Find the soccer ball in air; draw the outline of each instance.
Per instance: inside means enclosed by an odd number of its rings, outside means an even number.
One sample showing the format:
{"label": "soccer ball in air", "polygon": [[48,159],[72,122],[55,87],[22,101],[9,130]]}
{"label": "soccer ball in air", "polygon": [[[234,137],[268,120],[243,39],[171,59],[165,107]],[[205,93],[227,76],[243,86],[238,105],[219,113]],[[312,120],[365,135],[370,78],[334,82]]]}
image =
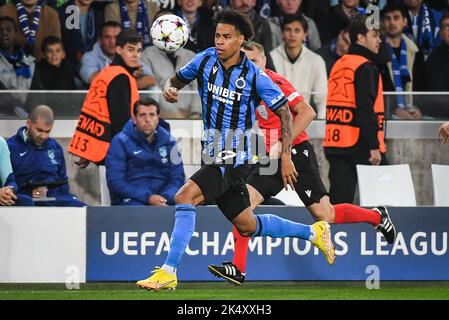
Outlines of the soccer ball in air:
{"label": "soccer ball in air", "polygon": [[181,18],[175,15],[171,14],[167,14],[159,17],[154,22],[151,28],[150,32],[153,40],[153,44],[158,48],[166,52],[173,52],[183,47],[187,42],[189,38],[189,30],[188,26],[185,21]]}

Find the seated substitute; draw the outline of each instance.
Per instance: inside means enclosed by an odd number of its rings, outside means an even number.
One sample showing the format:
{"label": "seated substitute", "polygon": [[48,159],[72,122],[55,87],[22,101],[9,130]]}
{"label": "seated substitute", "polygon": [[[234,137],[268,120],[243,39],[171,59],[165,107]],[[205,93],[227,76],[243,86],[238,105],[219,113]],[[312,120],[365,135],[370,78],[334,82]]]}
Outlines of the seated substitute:
{"label": "seated substitute", "polygon": [[108,187],[110,191],[112,205],[174,205],[174,195],[184,183],[185,179],[182,160],[176,145],[176,141],[170,134],[167,122],[159,118],[159,104],[153,99],[148,97],[135,103],[133,110],[133,116],[118,135],[113,138],[106,157],[106,174]]}
{"label": "seated substitute", "polygon": [[34,206],[34,202],[28,197],[18,194],[17,193],[17,186],[13,172],[10,160],[10,154],[9,149],[7,143],[4,138],[0,137],[0,206]]}
{"label": "seated substitute", "polygon": [[54,123],[54,114],[50,107],[43,105],[39,105],[31,111],[26,122],[26,126],[20,128],[16,134],[8,140],[8,144],[11,155],[11,162],[18,186],[18,192],[32,198],[36,206],[56,206],[81,207],[86,205],[70,193],[63,151],[60,145],[56,140],[49,137],[51,131]]}

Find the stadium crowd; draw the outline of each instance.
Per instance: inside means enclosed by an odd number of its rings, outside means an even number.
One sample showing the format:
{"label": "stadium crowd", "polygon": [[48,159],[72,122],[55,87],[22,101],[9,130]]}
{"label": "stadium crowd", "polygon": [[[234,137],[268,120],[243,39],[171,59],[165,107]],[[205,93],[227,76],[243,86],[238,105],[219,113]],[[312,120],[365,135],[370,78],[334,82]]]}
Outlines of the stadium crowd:
{"label": "stadium crowd", "polygon": [[[27,125],[19,129],[16,135],[8,140],[11,164],[1,163],[0,205],[24,204],[35,205],[86,205],[70,195],[65,170],[65,161],[59,144],[49,136],[54,120],[53,112],[40,104],[48,104],[54,109],[65,107],[47,97],[44,101],[21,94],[15,94],[14,90],[88,90],[107,66],[122,63],[117,37],[124,30],[131,30],[142,38],[142,52],[139,66],[128,69],[139,90],[161,90],[169,77],[176,72],[199,52],[214,45],[214,21],[220,11],[229,6],[250,16],[255,32],[253,40],[261,44],[266,52],[267,66],[286,78],[304,97],[305,101],[313,107],[319,120],[326,117],[326,101],[330,71],[337,60],[350,51],[351,41],[348,32],[349,25],[357,16],[364,15],[371,4],[378,5],[381,10],[381,22],[382,40],[379,51],[373,60],[380,73],[384,90],[400,93],[385,98],[387,117],[397,119],[449,118],[448,96],[419,97],[399,94],[406,91],[449,91],[449,1],[394,0],[374,1],[352,0],[179,0],[175,1],[135,0],[96,1],[88,0],[0,0],[0,90],[13,90],[8,93],[1,93],[0,116],[9,115],[28,116]],[[195,94],[174,104],[168,104],[158,95],[132,102],[134,116],[146,113],[156,118],[149,140],[138,120],[122,119],[106,158],[102,160],[108,169],[107,179],[111,190],[113,204],[173,204],[174,193],[185,182],[182,164],[172,167],[161,161],[162,152],[167,153],[176,148],[164,118],[201,118],[201,103]],[[172,12],[185,20],[191,32],[185,47],[173,53],[164,52],[153,46],[149,30],[156,17]],[[158,192],[147,190],[136,198],[137,190],[123,188],[127,178],[146,182],[149,186],[159,182]],[[136,149],[144,150],[145,159],[129,164],[129,153],[140,152]],[[143,177],[136,168],[152,168],[159,176]],[[23,163],[24,156],[38,159],[35,169]],[[186,90],[198,90],[196,83],[192,82]],[[153,158],[156,149],[160,153],[155,162]],[[135,170],[135,177],[123,174]],[[125,99],[117,89],[114,93]]]}
{"label": "stadium crowd", "polygon": [[[376,63],[382,75],[385,91],[449,91],[449,3],[443,0],[339,0],[179,0],[173,1],[139,0],[0,0],[0,90],[84,90],[88,88],[99,71],[114,60],[116,45],[116,37],[121,30],[133,30],[142,36],[144,53],[141,58],[141,67],[134,73],[140,90],[160,90],[168,75],[176,71],[196,53],[214,45],[214,22],[218,13],[229,6],[249,15],[254,26],[255,35],[252,40],[262,44],[267,55],[267,67],[286,77],[306,98],[316,111],[318,119],[324,119],[328,77],[333,63],[348,50],[350,42],[346,30],[350,21],[357,15],[364,14],[369,5],[376,5],[381,9],[382,31],[382,45]],[[449,110],[444,102],[445,96],[417,96],[397,94],[386,98],[386,118],[412,119],[449,117]],[[149,30],[156,17],[166,13],[173,13],[181,17],[188,23],[191,33],[187,44],[183,49],[173,53],[160,52],[153,46]],[[63,104],[27,98],[26,94],[1,94],[0,115],[27,115],[34,104],[46,102],[54,108],[64,108]],[[161,105],[161,116],[168,118],[199,118],[201,112],[199,100],[195,96],[173,105],[164,104],[159,95],[153,95]],[[186,90],[196,91],[194,85]]]}

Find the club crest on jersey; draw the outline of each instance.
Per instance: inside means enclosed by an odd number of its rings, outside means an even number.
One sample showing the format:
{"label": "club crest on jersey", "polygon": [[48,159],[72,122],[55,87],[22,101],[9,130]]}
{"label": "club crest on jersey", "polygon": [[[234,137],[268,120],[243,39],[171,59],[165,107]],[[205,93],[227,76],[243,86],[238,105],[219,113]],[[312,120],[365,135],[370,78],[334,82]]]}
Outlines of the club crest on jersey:
{"label": "club crest on jersey", "polygon": [[235,82],[235,85],[237,89],[242,89],[246,86],[246,82],[244,78],[243,77],[239,77]]}
{"label": "club crest on jersey", "polygon": [[163,164],[164,162],[165,164],[168,160],[167,157],[168,153],[167,148],[164,146],[160,147],[159,148],[159,155],[161,156]]}
{"label": "club crest on jersey", "polygon": [[48,156],[51,161],[51,163],[56,165],[57,163],[57,162],[55,158],[55,151],[53,149],[49,149],[47,155],[48,153]]}
{"label": "club crest on jersey", "polygon": [[265,106],[265,105],[260,104],[257,108],[257,109],[261,117],[266,120],[268,119],[268,112]]}

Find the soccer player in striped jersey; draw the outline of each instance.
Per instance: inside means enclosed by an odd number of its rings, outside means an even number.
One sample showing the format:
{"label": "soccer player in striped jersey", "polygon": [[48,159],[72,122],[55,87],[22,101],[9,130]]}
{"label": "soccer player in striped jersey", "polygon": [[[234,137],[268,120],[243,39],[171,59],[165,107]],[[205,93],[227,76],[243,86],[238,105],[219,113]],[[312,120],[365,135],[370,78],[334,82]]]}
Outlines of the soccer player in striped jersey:
{"label": "soccer player in striped jersey", "polygon": [[215,30],[215,46],[197,54],[190,62],[179,70],[165,85],[163,96],[170,103],[178,100],[178,92],[185,84],[197,79],[202,104],[204,129],[202,158],[204,165],[181,188],[175,196],[176,210],[174,227],[171,237],[169,253],[162,267],[154,270],[153,275],[136,283],[139,287],[151,290],[174,289],[177,285],[176,272],[184,252],[192,236],[195,226],[196,205],[213,200],[224,214],[233,224],[241,235],[253,237],[260,236],[268,236],[276,238],[294,237],[310,241],[322,251],[330,265],[334,263],[334,249],[331,238],[329,225],[325,222],[318,222],[309,226],[290,221],[271,214],[254,215],[250,203],[246,180],[253,168],[253,157],[250,137],[255,117],[255,108],[262,99],[269,109],[279,117],[282,126],[281,135],[282,148],[281,155],[281,173],[284,186],[293,185],[297,175],[291,157],[291,136],[292,120],[285,96],[264,71],[259,68],[240,50],[243,42],[252,36],[252,26],[247,16],[231,9],[225,11],[219,18]]}
{"label": "soccer player in striped jersey", "polygon": [[[266,59],[263,46],[254,42],[245,42],[242,49],[250,60],[256,63],[280,88],[287,97],[289,107],[293,115],[292,138],[292,160],[300,176],[294,185],[294,189],[315,220],[336,224],[345,223],[368,223],[380,230],[389,243],[393,243],[396,235],[395,228],[389,216],[386,208],[382,206],[377,207],[372,210],[346,203],[331,206],[327,191],[320,177],[315,153],[313,147],[308,140],[308,136],[305,130],[315,117],[315,113],[312,108],[289,82],[282,76],[270,70],[265,68]],[[208,266],[209,271],[216,276],[221,277],[236,285],[240,285],[244,282],[249,238],[243,237],[233,227],[234,243],[234,257],[233,262],[224,262],[221,266],[213,265]],[[273,175],[263,174],[262,168],[258,168],[248,177],[247,182],[252,208],[254,208],[265,200],[279,193],[283,187],[282,179],[279,172]],[[259,126],[265,133],[266,148],[275,162],[278,156],[280,123],[277,116],[262,103],[256,111]]]}

